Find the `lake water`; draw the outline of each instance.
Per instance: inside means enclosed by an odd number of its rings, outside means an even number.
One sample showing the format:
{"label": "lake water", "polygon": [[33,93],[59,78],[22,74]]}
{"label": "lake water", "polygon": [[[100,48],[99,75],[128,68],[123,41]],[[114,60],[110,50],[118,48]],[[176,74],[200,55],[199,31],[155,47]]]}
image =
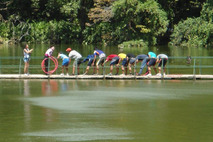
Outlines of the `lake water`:
{"label": "lake water", "polygon": [[213,142],[213,101],[213,91],[212,87],[213,81],[155,80],[68,80],[0,80],[0,141],[5,142],[102,142],[182,142]]}
{"label": "lake water", "polygon": [[[185,80],[23,80],[6,80],[0,79],[0,141],[5,142],[82,142],[181,142],[213,142],[213,101],[213,91],[212,87],[213,81],[209,80],[199,80],[201,81]],[[139,54],[147,53],[149,51],[153,51],[157,53],[165,53],[170,56],[176,57],[195,56],[213,56],[212,49],[187,48],[169,47],[160,47],[119,49],[114,47],[105,47],[101,48],[108,55],[114,53],[116,54],[121,52]],[[22,56],[22,49],[23,45],[0,45],[0,57],[9,57]],[[34,45],[29,46],[35,49],[31,57],[41,57],[41,59],[30,60],[31,66],[38,63],[39,66],[44,53],[49,45]],[[93,52],[93,46],[86,46],[72,45],[71,47],[79,52],[85,57]],[[12,65],[21,63],[16,58],[1,59],[0,65],[7,64]],[[56,45],[56,50],[53,55],[56,56],[57,52],[64,51],[70,45]],[[204,63],[212,64],[212,60],[205,60]],[[175,70],[170,70],[171,73],[180,72]],[[177,63],[185,64],[185,60]],[[13,69],[8,69],[6,73],[10,72]],[[189,73],[186,69],[181,69],[181,71],[185,70]]]}
{"label": "lake water", "polygon": [[[200,56],[213,56],[213,49],[209,48],[206,48],[182,47],[162,46],[144,47],[139,48],[137,47],[128,48],[120,49],[116,46],[110,46],[104,47],[91,45],[71,44],[72,45],[65,44],[62,44],[58,45],[54,45],[56,48],[53,54],[55,57],[60,52],[66,53],[66,48],[70,47],[75,50],[82,54],[83,58],[90,54],[93,54],[93,50],[95,46],[102,50],[107,54],[105,55],[114,54],[118,54],[122,52],[127,53],[132,53],[136,55],[142,54],[146,54],[150,51],[152,51],[156,53],[156,54],[160,54],[163,53],[173,57]],[[23,44],[20,44],[16,45],[0,45],[0,57],[11,56],[23,56],[23,48],[26,46]],[[32,54],[31,55],[32,57],[39,56],[43,57],[45,52],[50,46],[50,44],[29,44],[29,49],[33,48],[34,50]]]}

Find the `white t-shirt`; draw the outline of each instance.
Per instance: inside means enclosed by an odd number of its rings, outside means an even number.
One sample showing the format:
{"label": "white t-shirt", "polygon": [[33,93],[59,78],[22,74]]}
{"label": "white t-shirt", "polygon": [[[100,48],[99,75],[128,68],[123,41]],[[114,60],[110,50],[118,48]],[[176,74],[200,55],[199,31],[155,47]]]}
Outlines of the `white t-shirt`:
{"label": "white t-shirt", "polygon": [[164,54],[159,54],[157,57],[157,59],[162,59],[163,58],[168,59],[168,56]]}
{"label": "white t-shirt", "polygon": [[72,50],[69,54],[69,58],[77,60],[78,59],[82,57],[82,55],[76,51],[74,50]]}
{"label": "white t-shirt", "polygon": [[53,51],[50,47],[45,53],[45,56],[49,56],[48,57],[52,56]]}

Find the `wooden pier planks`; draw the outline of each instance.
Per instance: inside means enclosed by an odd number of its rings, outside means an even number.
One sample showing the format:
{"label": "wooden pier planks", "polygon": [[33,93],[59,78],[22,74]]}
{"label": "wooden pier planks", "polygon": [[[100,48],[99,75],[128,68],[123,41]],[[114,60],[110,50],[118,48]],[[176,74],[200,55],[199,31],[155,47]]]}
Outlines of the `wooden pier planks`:
{"label": "wooden pier planks", "polygon": [[155,76],[157,75],[149,76],[143,76],[125,75],[127,76],[121,75],[114,75],[110,76],[106,75],[78,75],[70,76],[52,75],[32,74],[28,75],[30,76],[26,76],[23,74],[0,74],[0,79],[118,79],[122,80],[135,79],[146,79],[159,80],[164,79],[175,80],[190,80],[194,79],[199,80],[199,79],[204,80],[213,80],[213,75],[201,75],[183,74],[171,74],[163,76]]}

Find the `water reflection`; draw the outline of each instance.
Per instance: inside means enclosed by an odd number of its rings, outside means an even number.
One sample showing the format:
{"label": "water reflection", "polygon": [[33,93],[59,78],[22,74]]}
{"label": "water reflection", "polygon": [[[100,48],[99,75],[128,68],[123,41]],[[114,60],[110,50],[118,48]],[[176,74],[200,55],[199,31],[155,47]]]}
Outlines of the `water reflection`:
{"label": "water reflection", "polygon": [[153,80],[51,80],[23,80],[1,81],[0,110],[0,121],[1,127],[0,132],[0,141],[14,142],[45,141],[103,141],[136,142],[145,141],[149,142],[154,141],[162,142],[174,140],[184,142],[200,140],[201,141],[211,141],[213,138],[211,131],[213,127],[212,117],[213,99],[212,81]]}
{"label": "water reflection", "polygon": [[42,94],[45,96],[50,96],[56,93],[57,91],[58,93],[58,82],[54,80],[44,80],[44,82],[43,80],[41,84],[42,86]]}

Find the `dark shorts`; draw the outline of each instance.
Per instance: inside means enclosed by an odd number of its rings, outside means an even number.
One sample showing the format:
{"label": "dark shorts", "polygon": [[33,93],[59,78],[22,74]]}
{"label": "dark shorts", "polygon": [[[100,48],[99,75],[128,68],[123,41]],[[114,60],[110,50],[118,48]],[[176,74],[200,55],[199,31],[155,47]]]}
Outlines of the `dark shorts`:
{"label": "dark shorts", "polygon": [[[91,66],[92,65],[93,59],[89,59],[87,66]],[[94,67],[96,63],[96,59],[94,62]]]}
{"label": "dark shorts", "polygon": [[151,58],[149,62],[148,61],[148,66],[154,66],[156,63],[156,59],[155,58]]}
{"label": "dark shorts", "polygon": [[83,59],[78,59],[77,64],[78,66],[82,63]]}
{"label": "dark shorts", "polygon": [[123,58],[122,64],[123,66],[127,66],[128,64],[127,58],[125,58],[124,60]]}
{"label": "dark shorts", "polygon": [[100,59],[99,59],[96,65],[99,65],[104,63],[105,59],[106,58],[102,58]]}
{"label": "dark shorts", "polygon": [[136,58],[131,58],[129,62],[130,64],[134,64],[136,60]]}
{"label": "dark shorts", "polygon": [[164,68],[167,62],[167,59],[162,59],[158,65],[158,67],[161,67],[163,63],[163,66]]}
{"label": "dark shorts", "polygon": [[115,65],[118,64],[119,61],[119,57],[114,57],[110,63],[110,67],[111,65]]}

